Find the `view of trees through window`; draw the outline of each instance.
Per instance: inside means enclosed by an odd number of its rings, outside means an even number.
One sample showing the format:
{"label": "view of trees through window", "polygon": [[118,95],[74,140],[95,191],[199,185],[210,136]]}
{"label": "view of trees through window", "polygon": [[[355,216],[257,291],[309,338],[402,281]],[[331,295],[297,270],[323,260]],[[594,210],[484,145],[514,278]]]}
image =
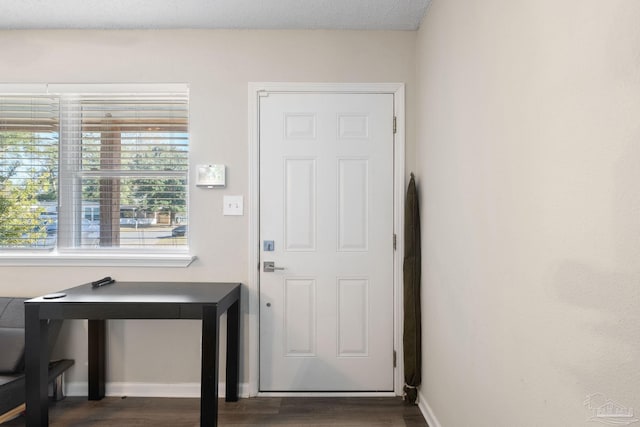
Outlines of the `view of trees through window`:
{"label": "view of trees through window", "polygon": [[105,136],[98,133],[84,133],[81,158],[82,180],[82,219],[85,230],[81,239],[84,246],[134,246],[185,245],[187,230],[187,172],[188,156],[187,133],[146,134],[120,133],[115,139],[112,133],[105,144]]}
{"label": "view of trees through window", "polygon": [[47,225],[51,228],[50,223],[46,218],[46,206],[57,204],[57,178],[58,160],[57,135],[53,134],[23,132],[0,132],[0,245],[18,247],[38,245],[47,239]]}
{"label": "view of trees through window", "polygon": [[[13,107],[4,109],[0,93],[0,245],[3,249],[16,248],[52,248],[59,246],[70,248],[186,248],[188,229],[187,197],[188,147],[187,113],[172,114],[175,106],[186,102],[152,98],[120,99],[90,103],[86,114],[81,113],[75,123],[64,120],[49,125],[48,131],[40,131],[43,118],[31,119],[23,114],[12,114]],[[73,136],[65,139],[59,135],[69,135],[74,123],[77,130]],[[95,104],[106,111],[96,112]],[[80,101],[78,110],[82,112],[84,105]],[[135,115],[128,111],[134,105]]]}

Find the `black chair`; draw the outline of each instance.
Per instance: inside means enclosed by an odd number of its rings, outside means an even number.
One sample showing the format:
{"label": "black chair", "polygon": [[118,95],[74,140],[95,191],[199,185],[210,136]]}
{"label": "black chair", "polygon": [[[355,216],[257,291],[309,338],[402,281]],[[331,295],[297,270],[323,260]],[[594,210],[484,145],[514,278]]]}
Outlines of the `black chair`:
{"label": "black chair", "polygon": [[[0,298],[0,424],[16,416],[24,410],[25,393],[24,354],[25,350],[24,327],[25,318],[24,311],[24,302],[26,298]],[[58,400],[64,398],[63,389],[63,373],[74,364],[73,360],[63,359],[49,363],[49,382],[54,384],[52,394],[53,399]],[[62,321],[51,321],[49,325],[49,358],[51,358],[51,352],[61,328]]]}

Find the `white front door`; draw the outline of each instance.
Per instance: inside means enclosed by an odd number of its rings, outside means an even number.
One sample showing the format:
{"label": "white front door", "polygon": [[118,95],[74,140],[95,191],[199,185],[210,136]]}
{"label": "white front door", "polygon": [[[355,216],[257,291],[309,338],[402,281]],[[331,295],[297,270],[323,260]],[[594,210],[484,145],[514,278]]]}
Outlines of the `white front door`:
{"label": "white front door", "polygon": [[[393,391],[393,386],[393,109],[393,94],[270,93],[260,97],[259,111],[260,165],[260,391]],[[272,262],[275,269],[264,268],[266,262]]]}

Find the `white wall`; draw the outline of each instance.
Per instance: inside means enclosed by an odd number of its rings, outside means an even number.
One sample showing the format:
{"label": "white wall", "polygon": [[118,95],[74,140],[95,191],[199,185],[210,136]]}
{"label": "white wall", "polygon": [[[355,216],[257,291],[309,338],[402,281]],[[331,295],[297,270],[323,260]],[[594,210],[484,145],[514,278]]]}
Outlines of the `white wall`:
{"label": "white wall", "polygon": [[432,427],[500,427],[600,425],[587,420],[592,413],[582,404],[587,395],[598,392],[627,407],[640,408],[640,4],[635,0],[434,0],[418,34],[418,184],[420,189],[423,238],[423,384],[419,396],[432,412]]}
{"label": "white wall", "polygon": [[[0,82],[187,82],[191,89],[191,163],[213,162],[227,164],[228,187],[222,191],[191,188],[190,220],[191,244],[198,260],[187,268],[134,268],[0,267],[0,294],[10,296],[36,296],[108,275],[124,280],[248,281],[248,216],[222,217],[222,196],[227,193],[248,196],[248,127],[247,84],[252,81],[357,82],[407,82],[408,137],[409,167],[415,163],[412,122],[416,32],[277,31],[4,31],[0,32]],[[148,383],[199,383],[199,323],[194,321],[111,321],[108,347],[108,381],[115,383]],[[80,384],[86,379],[86,325],[74,320],[72,327],[66,328],[56,353],[77,360],[67,380]],[[244,304],[243,348],[247,347],[249,315]],[[241,381],[248,381],[248,356],[245,352],[245,362],[241,370]]]}

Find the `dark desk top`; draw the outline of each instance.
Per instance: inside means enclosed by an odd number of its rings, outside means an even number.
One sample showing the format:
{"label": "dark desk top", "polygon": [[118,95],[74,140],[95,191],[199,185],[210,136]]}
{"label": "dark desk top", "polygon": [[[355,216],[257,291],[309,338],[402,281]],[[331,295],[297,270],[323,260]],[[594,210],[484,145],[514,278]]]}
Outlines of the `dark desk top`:
{"label": "dark desk top", "polygon": [[[24,303],[28,305],[36,304],[41,307],[42,317],[53,316],[50,318],[76,318],[73,312],[81,318],[93,318],[92,313],[98,318],[198,318],[201,314],[200,306],[207,305],[217,305],[223,310],[240,297],[240,283],[192,282],[117,282],[95,288],[90,283],[59,291],[67,296],[48,300],[43,296],[28,300]],[[113,306],[107,312],[105,306]]]}

